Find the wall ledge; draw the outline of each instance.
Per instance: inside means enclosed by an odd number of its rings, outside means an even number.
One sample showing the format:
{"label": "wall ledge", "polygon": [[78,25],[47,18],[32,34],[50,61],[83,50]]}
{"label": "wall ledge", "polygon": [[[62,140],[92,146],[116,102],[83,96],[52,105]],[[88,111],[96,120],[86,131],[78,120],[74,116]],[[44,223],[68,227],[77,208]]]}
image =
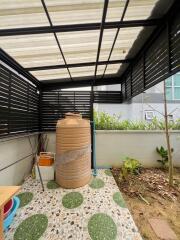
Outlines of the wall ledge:
{"label": "wall ledge", "polygon": [[[135,134],[140,133],[144,134],[153,133],[165,133],[165,131],[163,130],[96,130],[96,133],[99,134],[109,134],[111,133],[116,134],[120,133],[127,134],[125,133],[130,134],[130,133],[133,134],[131,133]],[[173,133],[179,133],[180,135],[180,130],[171,130],[168,132]]]}

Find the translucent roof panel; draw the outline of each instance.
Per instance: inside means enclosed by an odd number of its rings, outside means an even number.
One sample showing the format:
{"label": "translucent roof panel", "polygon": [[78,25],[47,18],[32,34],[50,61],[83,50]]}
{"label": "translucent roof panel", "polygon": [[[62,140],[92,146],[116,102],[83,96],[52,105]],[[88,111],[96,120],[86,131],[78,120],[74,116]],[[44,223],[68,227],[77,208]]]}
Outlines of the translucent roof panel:
{"label": "translucent roof panel", "polygon": [[4,0],[0,0],[0,29],[12,28],[27,27],[31,27],[48,25],[48,21],[43,8],[40,0],[9,0],[11,1]]}
{"label": "translucent roof panel", "polygon": [[[54,35],[51,28],[44,8],[42,4],[41,0],[13,0],[9,1],[5,0],[0,0],[0,28],[1,32],[0,41],[0,47],[25,68],[36,68],[31,73],[39,80],[59,79],[61,81],[69,81],[70,79],[67,69],[63,68],[56,69],[56,65],[65,65],[64,61]],[[73,29],[69,30],[68,26],[61,28],[58,27],[57,37],[67,63],[68,65],[77,64],[77,69],[73,66],[69,69],[73,78],[78,78],[89,77],[91,80],[95,70],[95,66],[91,64],[88,67],[88,63],[95,62],[97,58],[100,32],[104,5],[104,0],[44,0],[52,22],[54,26],[59,25],[70,25],[71,27],[75,24],[84,24],[83,29]],[[124,27],[120,29],[110,60],[121,60],[134,57],[148,38],[152,31],[152,26],[147,26],[145,31],[142,32],[140,42],[138,36],[144,27],[131,27]],[[117,29],[108,22],[120,21],[127,1],[125,0],[109,0],[105,22],[106,26],[104,29],[99,57],[99,61],[108,61],[108,60]],[[123,21],[143,20],[147,19],[152,15],[154,19],[162,17],[160,13],[164,8],[162,4],[155,5],[158,2],[162,2],[166,0],[130,0]],[[105,74],[122,74],[118,71],[121,65],[119,64],[108,64]],[[97,70],[97,76],[100,78],[103,74],[106,65],[98,65]],[[95,23],[92,30],[88,30],[92,22]],[[82,63],[86,63],[85,67],[78,65]],[[166,6],[172,6],[169,2]],[[107,29],[107,25],[113,27]],[[18,32],[14,30],[18,27]],[[37,68],[46,66],[47,68]],[[121,69],[123,71],[124,63]],[[138,38],[138,42],[134,43]],[[50,70],[47,69],[50,65]]]}
{"label": "translucent roof panel", "polygon": [[[102,42],[100,55],[99,60],[102,61],[107,61],[109,56],[110,51],[112,46],[115,35],[117,30],[115,29],[105,29],[103,35],[103,37]],[[119,58],[120,60],[120,57]]]}
{"label": "translucent roof panel", "polygon": [[72,75],[72,77],[81,77],[92,76],[94,75],[95,67],[93,66],[87,66],[89,67],[84,67],[70,68],[70,71]]}
{"label": "translucent roof panel", "polygon": [[40,34],[38,35],[26,35],[22,36],[4,37],[0,37],[0,45],[4,50],[24,67],[29,67],[42,66],[49,65],[64,64],[61,54],[57,45],[53,34]]}
{"label": "translucent roof panel", "polygon": [[66,68],[62,68],[64,69],[47,70],[39,71],[34,71],[30,73],[35,76],[37,79],[42,80],[57,79],[62,79],[67,78],[65,79],[69,78],[69,76],[68,72]]}
{"label": "translucent roof panel", "polygon": [[[121,65],[122,64],[108,64],[106,70],[105,74],[116,74],[118,71]],[[98,68],[97,75],[103,75],[104,73],[104,72],[106,65],[99,65]]]}
{"label": "translucent roof panel", "polygon": [[106,20],[107,22],[112,21],[120,21],[124,8],[126,1],[124,0],[109,0],[108,8],[107,13]]}
{"label": "translucent roof panel", "polygon": [[61,46],[67,61],[69,64],[72,63],[92,62],[96,61],[97,49],[98,47],[99,31],[83,31],[81,32],[74,32],[58,33],[57,35],[59,40],[61,44]]}
{"label": "translucent roof panel", "polygon": [[55,25],[61,25],[83,23],[101,22],[103,7],[104,1],[100,0],[90,0],[92,1],[86,0],[46,0],[47,7],[53,23]]}
{"label": "translucent roof panel", "polygon": [[125,20],[141,20],[149,18],[153,9],[155,5],[158,1],[159,0],[130,0],[128,6],[124,19]]}
{"label": "translucent roof panel", "polygon": [[135,27],[133,28],[125,28],[121,29],[118,35],[118,37],[115,44],[110,60],[115,60],[127,58],[126,57],[133,44],[137,38],[139,34],[143,28],[141,27]]}
{"label": "translucent roof panel", "polygon": [[121,65],[122,64],[110,64],[107,66],[106,73],[107,74],[116,74],[118,71]]}

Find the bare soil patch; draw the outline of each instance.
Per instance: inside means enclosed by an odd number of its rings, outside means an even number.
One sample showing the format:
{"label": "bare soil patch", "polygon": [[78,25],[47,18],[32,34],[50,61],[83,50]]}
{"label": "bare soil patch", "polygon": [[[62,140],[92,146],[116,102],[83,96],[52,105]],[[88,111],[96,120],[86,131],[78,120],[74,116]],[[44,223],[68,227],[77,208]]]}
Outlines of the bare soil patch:
{"label": "bare soil patch", "polygon": [[143,239],[152,240],[160,240],[153,231],[147,219],[153,218],[157,218],[166,219],[173,230],[177,236],[178,239],[180,239],[180,169],[174,169],[174,187],[169,188],[168,181],[168,172],[164,170],[155,168],[147,169],[142,169],[140,175],[129,175],[126,181],[119,177],[121,170],[116,168],[111,170],[119,188],[122,193],[124,198],[131,213],[135,222],[138,227]]}

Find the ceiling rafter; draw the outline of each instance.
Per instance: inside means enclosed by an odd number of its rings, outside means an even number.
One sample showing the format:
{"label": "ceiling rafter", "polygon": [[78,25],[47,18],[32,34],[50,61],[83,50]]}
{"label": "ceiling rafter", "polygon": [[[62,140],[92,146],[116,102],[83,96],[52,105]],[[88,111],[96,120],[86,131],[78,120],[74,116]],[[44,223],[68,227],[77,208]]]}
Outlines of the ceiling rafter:
{"label": "ceiling rafter", "polygon": [[[52,33],[57,32],[55,33],[62,32],[69,32],[84,31],[99,30],[100,26],[101,23],[86,23],[84,24],[77,24],[65,25],[49,26],[29,27],[23,28],[3,29],[0,30],[0,36],[11,36],[26,35],[41,34]],[[162,19],[149,19],[145,20],[136,20],[120,21],[108,22],[104,23],[104,29],[124,28],[136,27],[155,26],[159,24],[161,20]]]}
{"label": "ceiling rafter", "polygon": [[[59,69],[66,68],[66,65],[62,64],[57,65],[41,66],[36,67],[32,67],[24,68],[28,71],[41,71],[46,70]],[[113,60],[108,62],[106,61],[100,61],[99,60],[98,65],[115,64],[130,63],[131,61],[131,59],[123,59],[121,60]],[[95,66],[96,64],[96,62],[83,62],[85,63],[81,63],[67,64],[68,69],[69,68],[83,67],[90,66]]]}
{"label": "ceiling rafter", "polygon": [[106,18],[108,6],[109,0],[104,0],[104,4],[102,17],[100,29],[99,41],[98,42],[98,47],[96,59],[95,71],[94,73],[96,79],[97,69],[97,68],[99,60],[99,56],[100,54],[102,41],[104,29],[104,25]]}

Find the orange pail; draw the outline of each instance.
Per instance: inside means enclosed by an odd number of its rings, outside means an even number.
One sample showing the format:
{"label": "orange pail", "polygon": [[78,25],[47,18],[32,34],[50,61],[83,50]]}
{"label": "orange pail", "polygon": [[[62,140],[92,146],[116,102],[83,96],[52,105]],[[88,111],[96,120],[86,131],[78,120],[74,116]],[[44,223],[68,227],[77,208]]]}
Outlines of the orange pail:
{"label": "orange pail", "polygon": [[40,152],[39,161],[39,166],[51,166],[53,164],[54,160],[54,155],[52,153],[48,152]]}

